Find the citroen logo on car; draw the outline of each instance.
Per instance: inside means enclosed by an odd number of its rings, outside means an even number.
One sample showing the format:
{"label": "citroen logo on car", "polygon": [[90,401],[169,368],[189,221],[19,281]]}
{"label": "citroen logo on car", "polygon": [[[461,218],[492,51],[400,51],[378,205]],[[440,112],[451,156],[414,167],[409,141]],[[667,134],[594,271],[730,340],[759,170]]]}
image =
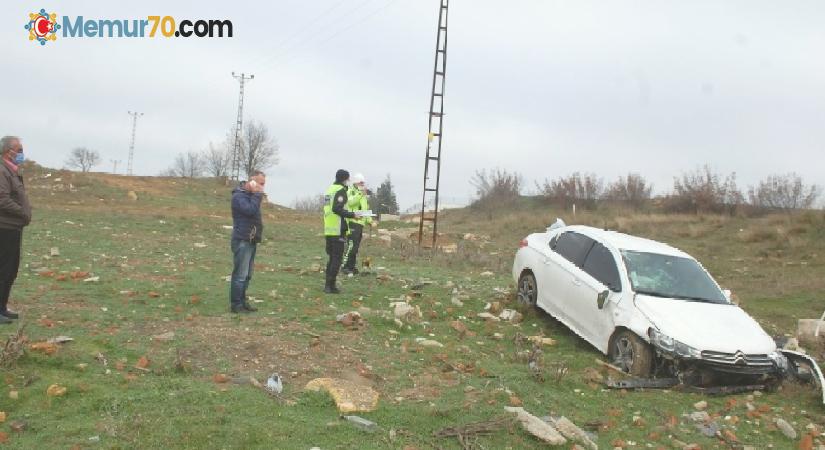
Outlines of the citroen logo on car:
{"label": "citroen logo on car", "polygon": [[747,363],[745,354],[741,351],[737,351],[734,355],[734,364],[737,365],[746,365]]}

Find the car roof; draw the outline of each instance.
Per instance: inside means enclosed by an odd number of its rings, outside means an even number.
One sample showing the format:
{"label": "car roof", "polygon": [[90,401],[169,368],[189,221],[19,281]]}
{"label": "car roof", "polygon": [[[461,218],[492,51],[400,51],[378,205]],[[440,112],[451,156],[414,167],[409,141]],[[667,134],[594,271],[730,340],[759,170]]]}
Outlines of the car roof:
{"label": "car roof", "polygon": [[598,241],[611,246],[619,250],[625,250],[651,253],[682,257],[693,259],[690,255],[672,246],[657,241],[626,234],[615,231],[580,225],[573,225],[559,228],[560,232],[572,231],[581,233],[590,237]]}

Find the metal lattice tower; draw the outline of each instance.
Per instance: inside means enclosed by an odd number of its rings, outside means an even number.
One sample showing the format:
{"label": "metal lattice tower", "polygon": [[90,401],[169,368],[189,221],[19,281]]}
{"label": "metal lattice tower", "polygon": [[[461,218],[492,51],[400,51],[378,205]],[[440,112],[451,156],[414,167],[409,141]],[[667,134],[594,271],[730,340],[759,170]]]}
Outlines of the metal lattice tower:
{"label": "metal lattice tower", "polygon": [[246,76],[242,72],[239,76],[232,72],[232,76],[238,80],[240,86],[237,121],[236,122],[235,139],[233,148],[231,172],[231,178],[234,180],[240,180],[241,158],[241,140],[243,121],[243,110],[244,88],[245,81],[248,80],[254,79],[254,75]]}
{"label": "metal lattice tower", "polygon": [[[445,76],[446,72],[447,48],[448,0],[439,0],[440,6],[431,99],[429,117],[429,128],[424,170],[424,179],[419,228],[419,247],[424,243],[424,221],[432,221],[432,247],[436,248],[440,177],[443,130]],[[432,215],[426,215],[428,197],[433,197],[433,206]]]}
{"label": "metal lattice tower", "polygon": [[128,111],[128,114],[132,116],[133,121],[132,128],[131,140],[128,157],[127,172],[127,176],[133,176],[133,170],[134,148],[135,142],[136,128],[137,118],[144,115],[143,113]]}

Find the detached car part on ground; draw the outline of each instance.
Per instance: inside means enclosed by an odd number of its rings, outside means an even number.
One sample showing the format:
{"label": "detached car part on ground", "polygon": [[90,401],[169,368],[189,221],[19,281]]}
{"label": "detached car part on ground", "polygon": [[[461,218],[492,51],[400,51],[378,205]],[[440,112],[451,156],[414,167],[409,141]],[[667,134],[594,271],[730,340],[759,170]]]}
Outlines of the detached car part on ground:
{"label": "detached car part on ground", "polygon": [[755,320],[730,300],[730,291],[723,291],[696,259],[674,247],[655,241],[586,226],[568,226],[559,220],[545,231],[532,234],[522,240],[514,261],[513,276],[517,284],[519,301],[543,309],[607,356],[615,366],[635,377],[675,378],[685,385],[712,386],[721,384],[774,384],[791,375],[823,386],[825,380],[815,361],[804,354],[780,350],[774,341]]}

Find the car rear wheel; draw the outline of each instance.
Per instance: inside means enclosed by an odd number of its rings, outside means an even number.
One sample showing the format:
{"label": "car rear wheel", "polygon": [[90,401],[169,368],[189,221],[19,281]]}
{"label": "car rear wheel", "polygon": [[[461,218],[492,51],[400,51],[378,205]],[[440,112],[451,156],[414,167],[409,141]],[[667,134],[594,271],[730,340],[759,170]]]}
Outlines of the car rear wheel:
{"label": "car rear wheel", "polygon": [[623,370],[625,372],[638,377],[649,377],[651,374],[653,359],[653,353],[649,345],[635,334],[627,330],[623,330],[614,336],[611,342],[609,350],[609,356],[611,363]]}
{"label": "car rear wheel", "polygon": [[517,296],[519,303],[525,306],[535,306],[537,301],[537,285],[536,280],[533,274],[529,272],[525,272],[520,276],[518,285]]}

